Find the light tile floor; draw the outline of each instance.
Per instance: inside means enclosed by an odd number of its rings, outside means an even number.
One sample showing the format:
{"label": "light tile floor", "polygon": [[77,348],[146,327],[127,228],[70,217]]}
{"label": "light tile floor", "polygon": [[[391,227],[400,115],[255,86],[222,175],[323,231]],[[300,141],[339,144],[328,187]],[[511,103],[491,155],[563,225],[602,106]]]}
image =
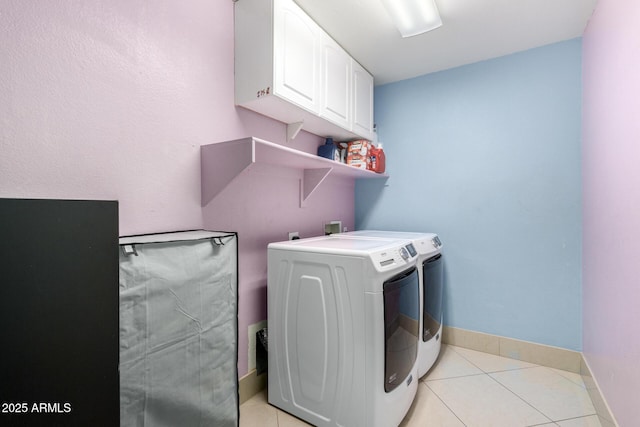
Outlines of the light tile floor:
{"label": "light tile floor", "polygon": [[[458,347],[444,345],[439,358],[430,371],[420,381],[417,394],[412,406],[400,427],[429,427],[433,426],[472,427],[558,426],[565,427],[601,427],[580,375]],[[287,427],[308,426],[308,424],[268,404],[265,390],[250,399],[240,407],[240,427]]]}

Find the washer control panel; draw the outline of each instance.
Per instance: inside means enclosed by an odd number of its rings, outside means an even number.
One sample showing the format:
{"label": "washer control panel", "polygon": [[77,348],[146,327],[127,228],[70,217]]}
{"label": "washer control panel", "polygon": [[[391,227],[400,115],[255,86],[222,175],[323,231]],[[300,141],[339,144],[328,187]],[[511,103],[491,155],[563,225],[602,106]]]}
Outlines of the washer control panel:
{"label": "washer control panel", "polygon": [[387,251],[383,251],[373,254],[373,257],[377,262],[380,267],[386,267],[399,264],[405,264],[414,259],[417,255],[417,251],[412,243],[410,243]]}
{"label": "washer control panel", "polygon": [[416,256],[417,252],[414,247],[413,244],[409,244],[399,249],[400,255],[402,259],[406,261],[411,258]]}
{"label": "washer control panel", "polygon": [[410,257],[414,257],[417,256],[417,251],[414,246],[412,242],[411,244],[407,245],[406,248],[410,255]]}

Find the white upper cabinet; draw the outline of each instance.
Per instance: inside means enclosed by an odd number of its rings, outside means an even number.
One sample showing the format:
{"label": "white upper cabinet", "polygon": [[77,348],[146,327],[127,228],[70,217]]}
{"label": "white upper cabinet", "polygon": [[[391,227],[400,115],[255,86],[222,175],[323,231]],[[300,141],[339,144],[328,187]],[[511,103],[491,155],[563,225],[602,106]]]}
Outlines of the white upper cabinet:
{"label": "white upper cabinet", "polygon": [[373,133],[373,77],[359,64],[354,60],[352,60],[353,89],[352,92],[353,96],[352,103],[353,107],[352,111],[353,117],[353,132],[364,135],[368,135],[366,139],[372,139]]}
{"label": "white upper cabinet", "polygon": [[352,116],[351,105],[352,79],[352,59],[330,36],[324,36],[321,47],[321,57],[322,71],[321,75],[322,101],[320,115],[340,126],[351,131],[351,120]]}
{"label": "white upper cabinet", "polygon": [[275,0],[274,5],[273,18],[274,70],[275,68],[274,85],[275,93],[291,101],[312,112],[318,113],[320,106],[320,56],[322,32],[315,22],[309,17],[292,1],[282,0]]}
{"label": "white upper cabinet", "polygon": [[235,103],[239,105],[288,124],[302,123],[302,128],[319,136],[346,139],[365,138],[370,140],[373,135],[373,77],[363,68],[292,0],[238,0],[235,4]]}

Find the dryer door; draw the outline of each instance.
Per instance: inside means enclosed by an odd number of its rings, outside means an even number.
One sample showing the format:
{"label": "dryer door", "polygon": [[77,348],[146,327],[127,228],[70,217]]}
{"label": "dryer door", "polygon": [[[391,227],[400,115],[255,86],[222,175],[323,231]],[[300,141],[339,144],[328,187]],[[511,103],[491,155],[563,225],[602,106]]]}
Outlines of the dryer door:
{"label": "dryer door", "polygon": [[413,268],[406,271],[384,283],[383,291],[384,299],[385,345],[385,392],[390,392],[403,383],[413,368],[416,360],[419,332],[419,281],[417,269]]}
{"label": "dryer door", "polygon": [[443,277],[443,268],[442,255],[439,254],[424,261],[423,266],[423,300],[423,323],[422,340],[425,342],[434,337],[439,331],[442,320]]}

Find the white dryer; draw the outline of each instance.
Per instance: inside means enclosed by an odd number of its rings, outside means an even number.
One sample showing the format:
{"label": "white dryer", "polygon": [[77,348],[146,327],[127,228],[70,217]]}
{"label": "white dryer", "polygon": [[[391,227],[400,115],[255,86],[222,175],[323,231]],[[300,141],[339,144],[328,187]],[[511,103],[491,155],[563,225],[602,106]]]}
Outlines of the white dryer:
{"label": "white dryer", "polygon": [[419,279],[416,266],[417,252],[411,241],[381,240],[366,238],[325,236],[321,237],[268,244],[268,325],[269,329],[268,354],[268,402],[316,426],[395,427],[401,422],[411,405],[416,393],[418,381],[416,364],[419,338]]}
{"label": "white dryer", "polygon": [[442,244],[436,233],[426,233],[368,230],[350,232],[336,234],[332,236],[386,239],[403,239],[411,241],[418,253],[417,263],[420,280],[420,324],[421,338],[419,344],[419,351],[417,363],[418,376],[423,377],[433,365],[439,354],[441,346],[443,315],[442,301],[443,295],[443,263],[441,251]]}

